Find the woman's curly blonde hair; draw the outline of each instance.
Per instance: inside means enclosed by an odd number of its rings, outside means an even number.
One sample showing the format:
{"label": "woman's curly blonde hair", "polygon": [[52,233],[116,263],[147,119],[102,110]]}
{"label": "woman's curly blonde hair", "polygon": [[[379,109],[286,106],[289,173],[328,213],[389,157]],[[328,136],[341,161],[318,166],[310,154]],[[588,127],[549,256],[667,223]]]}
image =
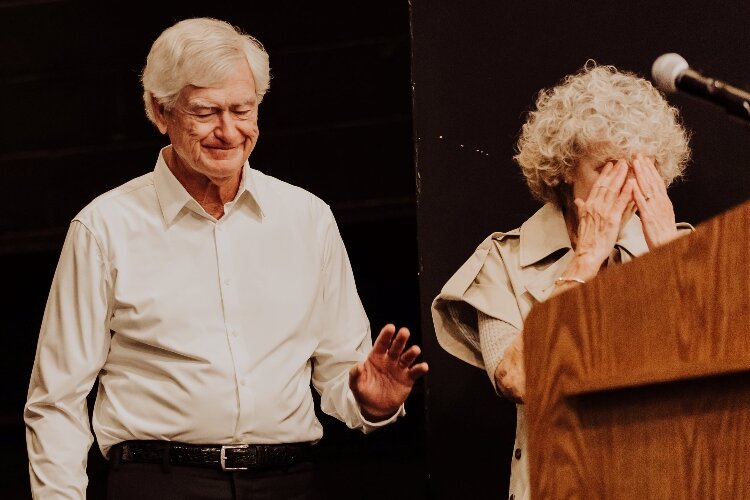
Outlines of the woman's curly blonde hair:
{"label": "woman's curly blonde hair", "polygon": [[612,66],[599,66],[590,60],[581,70],[564,78],[558,86],[540,91],[536,101],[536,110],[530,112],[522,128],[514,158],[521,168],[532,195],[538,200],[564,205],[566,181],[570,182],[577,164],[584,155],[594,155],[602,161],[621,158],[630,159],[638,153],[653,157],[658,170],[667,185],[681,175],[690,156],[688,133],[680,123],[679,113],[650,82],[632,73],[618,70]]}

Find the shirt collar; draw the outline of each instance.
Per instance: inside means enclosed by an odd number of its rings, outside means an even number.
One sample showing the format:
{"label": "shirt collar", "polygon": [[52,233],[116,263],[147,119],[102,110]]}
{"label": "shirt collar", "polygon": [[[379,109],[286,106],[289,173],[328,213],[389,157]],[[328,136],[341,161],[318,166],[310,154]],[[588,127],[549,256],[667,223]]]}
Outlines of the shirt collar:
{"label": "shirt collar", "polygon": [[[161,150],[154,169],[154,184],[164,220],[167,225],[171,224],[183,209],[192,205],[192,209],[200,211],[200,206],[190,195],[172,173],[164,159],[164,151],[166,147]],[[237,203],[247,202],[256,210],[260,216],[264,216],[260,194],[258,190],[259,173],[249,167],[247,160],[243,166],[242,180],[235,201]]]}
{"label": "shirt collar", "polygon": [[[536,263],[561,249],[571,249],[572,247],[562,211],[554,203],[547,203],[530,218],[521,225],[520,232],[520,265],[524,267]],[[625,250],[634,258],[647,252],[648,248],[643,234],[640,219],[634,215],[625,225],[618,238],[616,245]]]}

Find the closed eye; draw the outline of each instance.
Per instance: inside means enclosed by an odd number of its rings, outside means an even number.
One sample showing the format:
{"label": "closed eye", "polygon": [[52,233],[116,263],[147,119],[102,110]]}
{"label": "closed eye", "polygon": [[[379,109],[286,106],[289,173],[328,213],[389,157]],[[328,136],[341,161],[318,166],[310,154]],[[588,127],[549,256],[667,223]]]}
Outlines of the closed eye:
{"label": "closed eye", "polygon": [[256,112],[257,108],[251,107],[239,107],[231,110],[232,113],[239,118],[245,119],[250,117]]}
{"label": "closed eye", "polygon": [[201,118],[209,117],[217,113],[219,110],[215,108],[197,108],[187,111],[192,115]]}

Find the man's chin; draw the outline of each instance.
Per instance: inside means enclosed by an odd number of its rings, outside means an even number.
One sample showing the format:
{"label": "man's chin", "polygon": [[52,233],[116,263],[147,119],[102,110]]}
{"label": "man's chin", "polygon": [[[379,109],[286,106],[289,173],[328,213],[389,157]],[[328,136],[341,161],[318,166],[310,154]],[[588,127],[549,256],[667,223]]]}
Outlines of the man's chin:
{"label": "man's chin", "polygon": [[203,156],[203,163],[206,165],[213,165],[217,168],[222,169],[237,169],[243,166],[247,158],[242,153],[242,151],[236,151],[231,154],[223,155],[218,155],[208,154]]}

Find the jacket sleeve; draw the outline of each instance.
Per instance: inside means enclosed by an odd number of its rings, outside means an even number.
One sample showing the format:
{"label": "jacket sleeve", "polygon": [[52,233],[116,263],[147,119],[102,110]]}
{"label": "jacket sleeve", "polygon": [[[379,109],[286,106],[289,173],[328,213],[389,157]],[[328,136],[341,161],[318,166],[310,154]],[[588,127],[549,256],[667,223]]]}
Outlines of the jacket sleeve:
{"label": "jacket sleeve", "polygon": [[432,303],[432,316],[438,342],[449,353],[478,368],[484,368],[477,323],[477,311],[507,323],[516,329],[521,331],[523,320],[505,266],[497,249],[495,240],[500,238],[503,233],[495,233],[483,241],[472,255],[447,282]]}

